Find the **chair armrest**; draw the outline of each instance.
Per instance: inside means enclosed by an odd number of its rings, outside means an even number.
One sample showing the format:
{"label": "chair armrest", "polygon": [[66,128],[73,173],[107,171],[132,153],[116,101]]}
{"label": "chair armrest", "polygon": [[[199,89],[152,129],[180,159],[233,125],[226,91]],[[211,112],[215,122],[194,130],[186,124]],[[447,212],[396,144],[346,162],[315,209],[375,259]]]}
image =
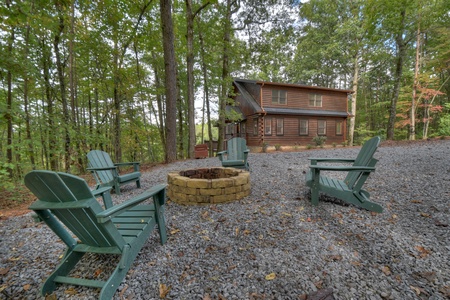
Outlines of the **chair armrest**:
{"label": "chair armrest", "polygon": [[113,166],[109,167],[96,167],[88,168],[85,170],[94,171],[100,171],[113,170],[117,170],[117,167],[116,166]]}
{"label": "chair armrest", "polygon": [[316,162],[333,162],[340,163],[338,162],[345,163],[351,163],[355,161],[355,159],[351,158],[308,158],[311,162],[315,161]]}
{"label": "chair armrest", "polygon": [[217,157],[218,157],[220,161],[222,161],[224,157],[224,155],[228,153],[228,151],[226,150],[224,151],[222,151],[217,153]]}
{"label": "chair armrest", "polygon": [[[161,184],[156,186],[155,186],[141,194],[129,200],[117,205],[107,209],[97,214],[96,216],[99,223],[104,223],[110,220],[115,216],[129,209],[162,192],[163,192],[165,198],[165,192],[166,184]],[[160,205],[164,204],[165,199],[160,199]]]}
{"label": "chair armrest", "polygon": [[309,168],[314,170],[315,171],[322,171],[320,170],[329,171],[362,171],[371,172],[376,170],[375,167],[355,166],[334,166],[314,165],[310,165]]}
{"label": "chair armrest", "polygon": [[139,162],[124,162],[120,163],[114,163],[115,166],[120,166],[133,165],[137,165],[135,164],[139,165],[141,163]]}
{"label": "chair armrest", "polygon": [[112,187],[107,186],[109,187],[100,187],[94,190],[92,190],[92,193],[96,198],[101,196],[104,204],[104,207],[107,209],[113,207],[113,205],[110,192],[112,188]]}

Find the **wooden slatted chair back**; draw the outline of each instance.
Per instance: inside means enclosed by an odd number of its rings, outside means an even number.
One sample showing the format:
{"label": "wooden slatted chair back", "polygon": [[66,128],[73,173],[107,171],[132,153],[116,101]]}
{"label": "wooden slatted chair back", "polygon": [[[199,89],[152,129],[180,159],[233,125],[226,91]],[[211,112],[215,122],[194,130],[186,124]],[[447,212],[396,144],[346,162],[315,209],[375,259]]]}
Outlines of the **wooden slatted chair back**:
{"label": "wooden slatted chair back", "polygon": [[[353,166],[371,166],[374,162],[373,156],[377,149],[380,143],[381,139],[377,136],[365,142],[354,161]],[[363,172],[357,171],[350,171],[347,175],[344,181],[349,187],[351,190],[353,187],[357,183]]]}
{"label": "wooden slatted chair back", "polygon": [[68,174],[49,171],[32,171],[25,176],[25,184],[33,193],[39,199],[29,207],[34,210],[49,210],[74,234],[79,238],[82,243],[88,246],[99,247],[113,247],[123,245],[125,242],[113,224],[99,224],[95,215],[103,210],[91,191],[86,182],[81,178]]}
{"label": "wooden slatted chair back", "polygon": [[228,160],[243,160],[245,159],[244,155],[244,151],[247,150],[246,140],[242,138],[236,137],[227,141]]}
{"label": "wooden slatted chair back", "polygon": [[[111,159],[109,154],[103,151],[99,150],[92,150],[87,154],[88,162],[88,168],[108,168],[114,167],[114,163]],[[114,181],[114,173],[110,170],[99,171],[94,172],[94,176],[98,176],[97,182],[101,182],[106,183]]]}

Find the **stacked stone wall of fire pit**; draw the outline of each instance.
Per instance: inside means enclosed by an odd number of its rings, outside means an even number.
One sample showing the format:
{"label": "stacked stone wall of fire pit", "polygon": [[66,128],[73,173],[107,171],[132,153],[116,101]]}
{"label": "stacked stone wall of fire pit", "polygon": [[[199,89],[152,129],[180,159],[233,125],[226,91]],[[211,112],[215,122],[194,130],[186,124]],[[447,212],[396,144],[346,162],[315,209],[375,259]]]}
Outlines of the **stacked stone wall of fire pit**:
{"label": "stacked stone wall of fire pit", "polygon": [[173,201],[180,204],[193,205],[225,203],[239,200],[249,195],[251,191],[250,180],[250,172],[231,168],[218,168],[205,168],[171,172],[168,175],[168,186],[167,195]]}

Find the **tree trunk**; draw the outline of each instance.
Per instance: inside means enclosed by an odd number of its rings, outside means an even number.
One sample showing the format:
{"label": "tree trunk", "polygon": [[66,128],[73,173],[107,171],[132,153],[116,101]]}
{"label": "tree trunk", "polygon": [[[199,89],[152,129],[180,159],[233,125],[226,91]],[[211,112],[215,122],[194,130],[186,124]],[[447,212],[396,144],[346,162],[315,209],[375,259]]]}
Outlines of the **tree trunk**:
{"label": "tree trunk", "polygon": [[[164,112],[165,110],[162,97],[158,92],[157,94],[156,96],[158,112],[157,119],[159,122],[159,126],[158,126],[161,142],[165,150],[167,147],[165,124],[164,120],[165,116]],[[153,67],[155,75],[155,89],[158,91],[161,89],[161,81],[160,79],[158,67],[156,61],[157,63],[158,58],[156,57],[155,52],[152,52],[153,63]],[[152,112],[155,112],[154,108]],[[153,109],[153,104],[152,107]],[[155,115],[156,117],[156,112]]]}
{"label": "tree trunk", "polygon": [[410,117],[410,126],[409,139],[411,140],[415,140],[415,116],[417,92],[419,81],[418,75],[419,73],[420,48],[420,41],[421,43],[420,34],[421,36],[420,27],[420,22],[418,25],[416,44],[416,52],[415,63],[414,80],[412,94],[411,104]]}
{"label": "tree trunk", "polygon": [[57,136],[56,132],[56,128],[54,124],[54,118],[55,118],[53,110],[54,105],[51,91],[50,74],[51,55],[50,51],[46,47],[46,42],[44,37],[41,41],[42,51],[43,68],[44,80],[45,98],[47,103],[47,128],[44,129],[48,138],[48,153],[45,154],[46,160],[51,164],[46,166],[47,170],[49,168],[54,171],[58,171],[58,157],[56,154]]}
{"label": "tree trunk", "polygon": [[231,38],[231,21],[232,11],[231,7],[234,1],[230,0],[227,0],[226,14],[224,20],[223,44],[222,63],[222,80],[221,91],[219,97],[219,110],[218,133],[218,151],[222,151],[225,138],[225,112],[229,86],[229,49]]}
{"label": "tree trunk", "polygon": [[188,155],[190,159],[194,158],[194,149],[196,140],[195,131],[195,111],[194,78],[194,51],[193,47],[194,33],[194,16],[192,10],[192,0],[186,0],[186,2],[187,36],[186,34],[187,42],[187,86],[188,94],[187,92],[188,112],[189,136],[188,151]]}
{"label": "tree trunk", "polygon": [[[24,98],[24,112],[25,116],[26,136],[28,151],[28,157],[29,157],[32,169],[35,170],[36,168],[34,149],[31,134],[31,130],[29,108],[28,97],[29,91],[28,93],[29,81],[29,74],[25,71],[24,80],[24,92],[23,90]],[[30,27],[31,26],[27,25],[25,33],[25,40],[24,59],[27,60],[29,55],[29,49],[30,31]]]}
{"label": "tree trunk", "polygon": [[[9,65],[7,72],[7,105],[6,110],[5,117],[7,124],[7,150],[6,148],[7,156],[7,160],[8,164],[7,169],[8,174],[11,179],[13,178],[13,168],[11,167],[13,163],[13,153],[12,149],[13,141],[13,129],[12,106],[12,74],[11,70],[13,65]],[[14,57],[13,52],[13,45],[15,37],[15,29],[16,28],[12,27],[8,41],[8,57]]]}
{"label": "tree trunk", "polygon": [[[403,69],[404,59],[406,55],[406,43],[403,36],[404,33],[403,30],[399,30],[396,37],[397,53],[397,57],[395,73],[395,79],[393,91],[393,95],[391,100],[391,104],[389,110],[389,116],[387,132],[387,140],[394,140],[394,135],[396,116],[396,111],[400,88]],[[406,13],[404,7],[401,12],[401,28],[404,28],[405,18]]]}
{"label": "tree trunk", "polygon": [[357,53],[354,60],[354,66],[353,79],[352,88],[353,92],[351,96],[351,114],[349,128],[349,146],[353,146],[354,140],[355,121],[356,117],[357,99],[358,81],[359,75],[359,52],[357,52]]}
{"label": "tree trunk", "polygon": [[187,100],[188,104],[188,115],[189,133],[188,154],[189,158],[194,158],[194,150],[196,141],[195,118],[195,105],[194,76],[194,20],[196,15],[209,4],[209,1],[207,2],[194,13],[192,6],[192,0],[185,0],[186,4],[187,33],[186,37],[187,39],[187,82],[188,96]]}
{"label": "tree trunk", "polygon": [[166,105],[166,116],[165,120],[166,136],[167,140],[166,143],[165,163],[170,163],[176,161],[176,104],[177,98],[176,65],[174,43],[174,38],[171,7],[171,0],[160,0],[160,6],[163,40],[165,71],[165,83]]}
{"label": "tree trunk", "polygon": [[213,155],[213,139],[210,108],[209,96],[208,77],[206,61],[206,57],[203,36],[200,30],[199,32],[200,47],[201,55],[201,60],[203,76],[204,99],[206,109],[207,127],[208,131],[209,149],[209,156],[212,157]]}
{"label": "tree trunk", "polygon": [[54,40],[53,44],[55,53],[56,63],[58,78],[60,90],[60,95],[62,104],[63,114],[63,125],[65,138],[64,145],[64,163],[65,171],[68,172],[71,164],[70,159],[71,155],[71,138],[69,132],[69,128],[71,124],[70,118],[68,110],[67,97],[65,80],[64,75],[64,64],[61,58],[61,54],[59,48],[61,36],[64,30],[64,19],[62,9],[57,3],[56,8],[58,12],[58,18],[59,22],[57,30],[55,33]]}

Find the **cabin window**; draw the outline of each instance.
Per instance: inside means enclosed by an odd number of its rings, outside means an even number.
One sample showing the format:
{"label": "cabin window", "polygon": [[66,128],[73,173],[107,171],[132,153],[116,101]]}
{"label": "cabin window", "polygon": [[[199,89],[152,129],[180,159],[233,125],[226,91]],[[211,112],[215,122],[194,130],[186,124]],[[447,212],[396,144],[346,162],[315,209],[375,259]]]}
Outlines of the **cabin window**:
{"label": "cabin window", "polygon": [[284,133],[284,119],[276,119],[276,134],[279,135],[283,135]]}
{"label": "cabin window", "polygon": [[256,136],[258,135],[258,118],[254,118],[253,121],[253,135]]}
{"label": "cabin window", "polygon": [[240,130],[241,136],[245,138],[246,134],[246,123],[240,123]]}
{"label": "cabin window", "polygon": [[309,94],[309,106],[318,107],[322,107],[322,95],[318,94]]}
{"label": "cabin window", "polygon": [[307,119],[300,119],[299,122],[299,135],[308,135],[309,131],[309,123]]}
{"label": "cabin window", "polygon": [[287,101],[287,92],[284,90],[272,90],[272,104],[281,104],[285,105]]}
{"label": "cabin window", "polygon": [[341,121],[336,121],[336,135],[343,135],[343,122]]}
{"label": "cabin window", "polygon": [[326,135],[326,120],[318,120],[317,134],[320,135]]}
{"label": "cabin window", "polygon": [[272,129],[271,131],[272,119],[270,118],[266,118],[264,119],[265,125],[265,135],[272,135]]}

